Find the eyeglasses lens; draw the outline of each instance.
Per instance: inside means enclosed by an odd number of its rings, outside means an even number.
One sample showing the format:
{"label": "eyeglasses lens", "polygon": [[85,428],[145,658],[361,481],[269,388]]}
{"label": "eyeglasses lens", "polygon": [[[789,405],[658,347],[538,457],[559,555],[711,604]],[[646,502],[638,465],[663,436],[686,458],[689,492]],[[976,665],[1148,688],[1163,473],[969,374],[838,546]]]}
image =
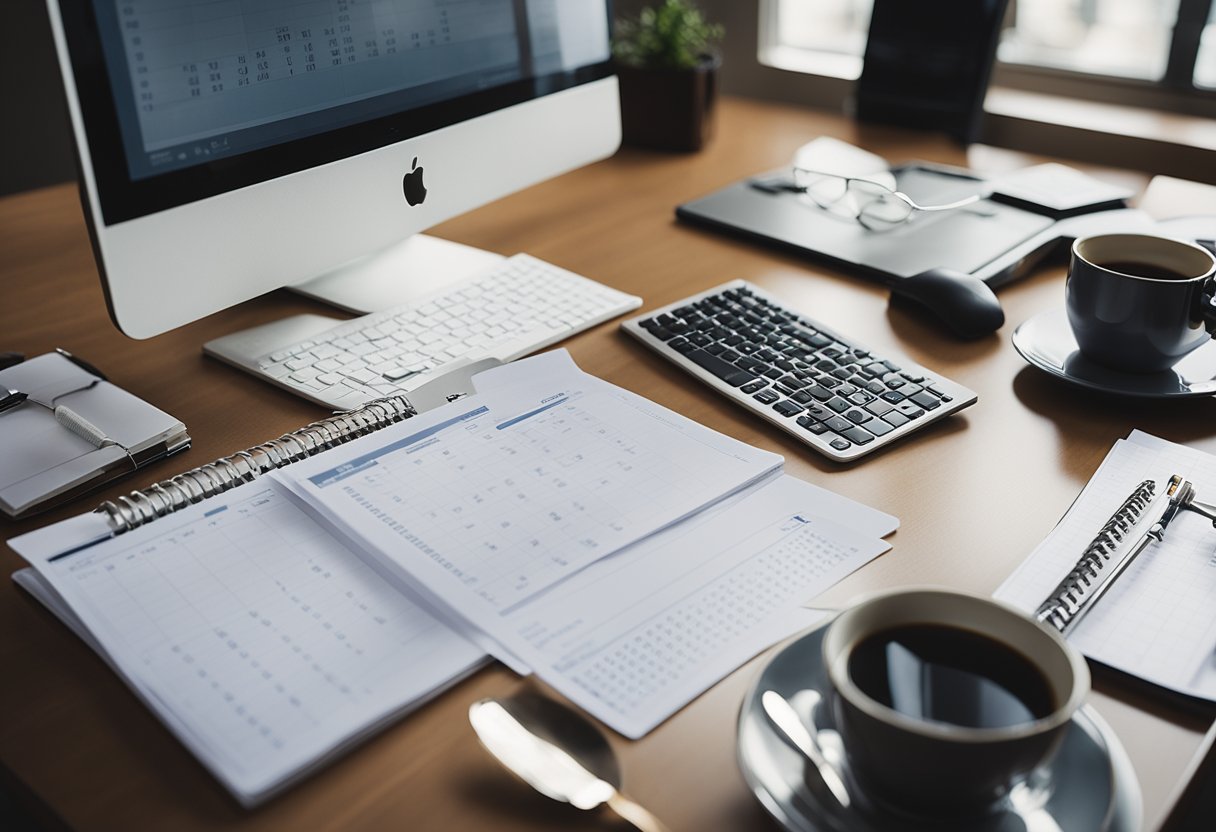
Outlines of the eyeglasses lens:
{"label": "eyeglasses lens", "polygon": [[857,218],[862,225],[873,230],[884,230],[904,222],[913,211],[912,206],[898,197],[890,190],[880,185],[862,180],[850,179],[847,184],[848,194],[855,210]]}
{"label": "eyeglasses lens", "polygon": [[797,185],[804,189],[806,196],[816,203],[819,207],[826,208],[841,199],[846,194],[846,178],[829,174],[820,174],[808,171],[795,170],[795,181]]}

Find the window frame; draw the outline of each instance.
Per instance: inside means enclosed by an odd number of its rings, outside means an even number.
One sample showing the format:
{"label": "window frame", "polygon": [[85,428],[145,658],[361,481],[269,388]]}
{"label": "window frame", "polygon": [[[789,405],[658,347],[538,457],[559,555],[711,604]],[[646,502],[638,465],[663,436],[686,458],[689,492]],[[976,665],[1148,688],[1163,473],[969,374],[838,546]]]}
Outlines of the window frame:
{"label": "window frame", "polygon": [[[1202,33],[1216,0],[1179,0],[1177,20],[1172,31],[1166,69],[1162,79],[1153,81],[995,60],[991,85],[1025,91],[1197,116],[1216,117],[1216,90],[1195,86],[1194,75]],[[860,77],[862,57],[820,52],[780,44],[778,0],[760,0],[757,56],[760,63],[777,69],[850,81]]]}

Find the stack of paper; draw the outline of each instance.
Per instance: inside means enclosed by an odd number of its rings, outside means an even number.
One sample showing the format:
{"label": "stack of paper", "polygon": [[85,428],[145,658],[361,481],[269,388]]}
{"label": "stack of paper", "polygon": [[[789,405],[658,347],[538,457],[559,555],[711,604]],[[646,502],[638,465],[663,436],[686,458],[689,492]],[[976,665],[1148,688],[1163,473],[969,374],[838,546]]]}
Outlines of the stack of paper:
{"label": "stack of paper", "polygon": [[10,542],[36,569],[17,578],[80,632],[243,803],[255,803],[475,667],[487,651],[520,672],[534,672],[624,735],[639,737],[757,652],[817,620],[802,604],[888,547],[881,539],[898,525],[894,518],[780,473],[781,457],[746,445],[579,371],[562,351],[488,371],[476,378],[478,394],[350,442],[120,536],[98,540],[98,518],[78,518]]}
{"label": "stack of paper", "polygon": [[[1068,637],[1089,658],[1173,690],[1206,699],[1216,698],[1216,536],[1211,523],[1197,514],[1182,511],[1170,524],[1163,541],[1149,545]],[[1071,569],[1100,528],[1141,481],[1154,479],[1159,493],[1172,474],[1183,476],[1195,485],[1198,501],[1216,501],[1216,457],[1136,431],[1116,444],[1058,526],[996,592],[996,596],[1032,613]]]}

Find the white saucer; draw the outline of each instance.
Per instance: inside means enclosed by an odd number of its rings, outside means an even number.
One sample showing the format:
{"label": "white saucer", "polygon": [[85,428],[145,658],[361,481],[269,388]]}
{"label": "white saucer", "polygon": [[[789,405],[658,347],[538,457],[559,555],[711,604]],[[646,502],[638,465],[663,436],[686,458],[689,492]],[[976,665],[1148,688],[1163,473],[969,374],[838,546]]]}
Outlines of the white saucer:
{"label": "white saucer", "polygon": [[[1025,832],[1029,830],[1063,830],[1067,832],[1131,832],[1139,828],[1142,811],[1141,794],[1131,764],[1114,733],[1090,707],[1083,707],[1074,718],[1057,756],[1031,778],[1036,786],[1022,789],[1015,800],[1006,800],[991,816],[956,824],[937,819],[922,822],[884,812],[865,799],[855,799],[850,808],[844,808],[823,789],[818,771],[779,737],[760,705],[762,692],[772,689],[792,702],[804,721],[816,728],[828,759],[840,752],[830,708],[820,704],[828,686],[820,654],[823,629],[821,625],[784,647],[765,667],[743,701],[738,726],[738,760],[747,783],[768,813],[787,829],[807,832],[886,832],[890,830],[938,830],[942,832]],[[853,795],[862,798],[844,762],[838,766]]]}
{"label": "white saucer", "polygon": [[1153,398],[1196,397],[1213,395],[1216,391],[1216,340],[1210,341],[1184,358],[1171,369],[1158,373],[1127,373],[1105,367],[1092,361],[1081,354],[1068,322],[1065,310],[1061,307],[1043,312],[1022,323],[1013,333],[1012,342],[1018,353],[1030,364],[1058,378],[1086,388],[1119,395]]}

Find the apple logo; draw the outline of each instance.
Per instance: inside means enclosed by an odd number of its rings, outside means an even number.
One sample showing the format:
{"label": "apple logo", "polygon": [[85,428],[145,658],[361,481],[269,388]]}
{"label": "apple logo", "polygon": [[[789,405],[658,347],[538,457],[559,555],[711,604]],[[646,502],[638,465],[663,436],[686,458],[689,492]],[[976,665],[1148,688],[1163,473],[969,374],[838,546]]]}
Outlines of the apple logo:
{"label": "apple logo", "polygon": [[414,157],[411,171],[403,176],[402,185],[404,195],[408,205],[413,206],[421,203],[426,199],[427,191],[423,181],[424,168],[418,167],[418,158]]}

